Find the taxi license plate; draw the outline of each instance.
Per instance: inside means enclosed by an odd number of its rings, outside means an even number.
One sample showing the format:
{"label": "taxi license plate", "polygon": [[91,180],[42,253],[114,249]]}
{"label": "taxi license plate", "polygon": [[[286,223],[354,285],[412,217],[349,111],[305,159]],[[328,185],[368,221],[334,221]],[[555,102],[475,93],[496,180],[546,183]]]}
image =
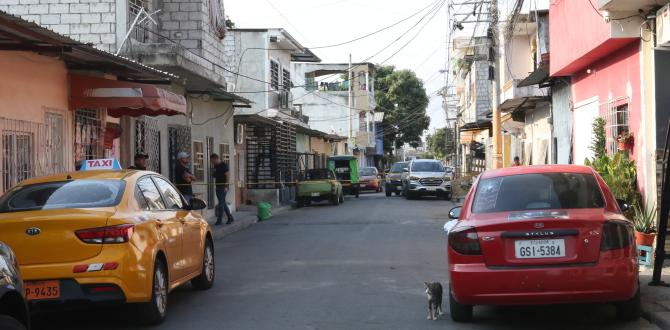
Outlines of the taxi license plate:
{"label": "taxi license plate", "polygon": [[312,197],[316,197],[320,196],[320,193],[318,192],[312,192],[311,195]]}
{"label": "taxi license plate", "polygon": [[59,299],[60,297],[60,282],[57,280],[49,280],[47,281],[29,281],[24,283],[24,286],[27,300]]}
{"label": "taxi license plate", "polygon": [[520,259],[539,258],[552,258],[565,257],[565,243],[564,239],[547,239],[543,240],[519,240],[515,241],[515,256]]}
{"label": "taxi license plate", "polygon": [[426,187],[426,190],[429,191],[436,191],[437,189],[438,188],[431,186]]}

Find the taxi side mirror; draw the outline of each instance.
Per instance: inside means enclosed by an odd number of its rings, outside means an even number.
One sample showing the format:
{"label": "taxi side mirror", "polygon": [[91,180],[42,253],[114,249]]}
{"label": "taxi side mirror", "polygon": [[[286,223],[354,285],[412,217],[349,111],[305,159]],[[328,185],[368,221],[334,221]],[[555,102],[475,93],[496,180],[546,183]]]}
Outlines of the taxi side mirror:
{"label": "taxi side mirror", "polygon": [[190,208],[190,210],[201,210],[206,208],[207,206],[206,202],[198,198],[195,198],[195,197],[191,199]]}
{"label": "taxi side mirror", "polygon": [[407,173],[408,171],[409,173],[409,169],[407,168],[403,168],[403,172]]}

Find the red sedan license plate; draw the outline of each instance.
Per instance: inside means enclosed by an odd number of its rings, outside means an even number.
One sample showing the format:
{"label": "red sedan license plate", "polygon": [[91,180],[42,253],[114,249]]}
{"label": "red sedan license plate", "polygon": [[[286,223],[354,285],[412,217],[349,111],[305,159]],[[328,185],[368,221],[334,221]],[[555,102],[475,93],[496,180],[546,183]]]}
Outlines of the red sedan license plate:
{"label": "red sedan license plate", "polygon": [[543,239],[541,240],[519,240],[515,241],[515,257],[520,259],[539,258],[552,258],[565,257],[565,239]]}
{"label": "red sedan license plate", "polygon": [[25,282],[24,285],[27,300],[59,299],[60,297],[60,282],[57,280],[48,280],[46,281],[33,281]]}

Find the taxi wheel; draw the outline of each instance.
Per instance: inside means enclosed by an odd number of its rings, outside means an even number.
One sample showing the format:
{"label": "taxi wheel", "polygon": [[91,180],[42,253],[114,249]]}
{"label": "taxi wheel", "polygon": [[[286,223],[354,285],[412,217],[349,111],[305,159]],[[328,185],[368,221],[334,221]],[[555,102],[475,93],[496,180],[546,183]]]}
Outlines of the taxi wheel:
{"label": "taxi wheel", "polygon": [[26,328],[23,324],[16,319],[6,315],[0,315],[0,329],[11,330],[25,330]]}
{"label": "taxi wheel", "polygon": [[616,314],[618,319],[624,321],[630,321],[637,320],[640,316],[640,309],[641,301],[639,287],[634,297],[629,300],[622,302],[616,303]]}
{"label": "taxi wheel", "polygon": [[137,306],[138,317],[141,323],[149,325],[154,325],[162,323],[166,317],[168,294],[168,278],[165,265],[161,260],[156,260],[154,267],[154,274],[153,279],[151,301],[147,303],[142,303]]}
{"label": "taxi wheel", "polygon": [[212,243],[210,239],[207,239],[204,250],[202,271],[200,275],[194,278],[191,282],[194,288],[198,290],[205,290],[209,289],[213,286],[214,282],[215,274],[215,266],[214,251]]}
{"label": "taxi wheel", "polygon": [[344,203],[344,195],[341,191],[339,195],[339,200],[340,204]]}

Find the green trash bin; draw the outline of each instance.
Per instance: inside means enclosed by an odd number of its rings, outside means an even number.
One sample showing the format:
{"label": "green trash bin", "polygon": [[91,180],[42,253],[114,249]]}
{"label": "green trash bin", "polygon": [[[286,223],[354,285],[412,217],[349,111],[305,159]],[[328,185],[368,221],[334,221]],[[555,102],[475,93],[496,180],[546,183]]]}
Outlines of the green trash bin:
{"label": "green trash bin", "polygon": [[264,221],[270,219],[272,216],[272,212],[271,214],[272,209],[272,205],[270,203],[266,202],[261,202],[258,204],[257,211],[257,216],[259,221]]}

